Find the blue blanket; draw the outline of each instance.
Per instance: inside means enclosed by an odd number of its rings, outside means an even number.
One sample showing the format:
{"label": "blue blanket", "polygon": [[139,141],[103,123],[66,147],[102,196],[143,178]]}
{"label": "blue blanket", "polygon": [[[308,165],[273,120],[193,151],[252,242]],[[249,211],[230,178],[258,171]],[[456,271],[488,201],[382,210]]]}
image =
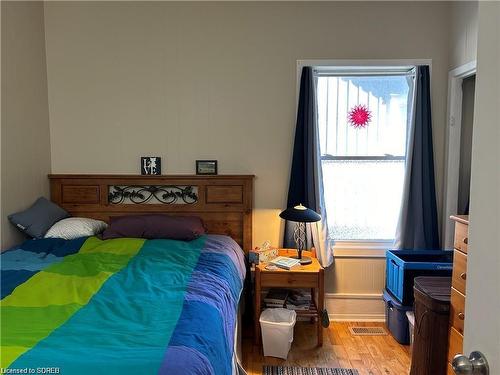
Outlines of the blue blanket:
{"label": "blue blanket", "polygon": [[243,252],[233,240],[225,236],[209,235],[189,242],[166,240],[120,239],[103,241],[93,237],[68,241],[55,239],[29,241],[1,255],[2,274],[1,329],[1,368],[26,369],[53,368],[61,374],[214,374],[218,375],[231,374],[237,306],[245,274]]}

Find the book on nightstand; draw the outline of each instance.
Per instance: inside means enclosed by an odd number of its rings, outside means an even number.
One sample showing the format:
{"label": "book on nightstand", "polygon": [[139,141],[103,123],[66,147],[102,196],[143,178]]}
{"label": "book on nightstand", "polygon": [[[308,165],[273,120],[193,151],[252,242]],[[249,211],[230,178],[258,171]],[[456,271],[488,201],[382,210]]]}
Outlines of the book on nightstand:
{"label": "book on nightstand", "polygon": [[311,292],[307,290],[294,289],[289,292],[287,297],[286,304],[286,309],[301,311],[310,309],[312,297]]}
{"label": "book on nightstand", "polygon": [[265,307],[268,308],[283,308],[286,306],[283,304],[279,304],[269,303],[265,303]]}
{"label": "book on nightstand", "polygon": [[299,265],[301,260],[282,256],[278,256],[270,261],[270,263],[280,268],[284,269],[289,270],[295,266]]}
{"label": "book on nightstand", "polygon": [[289,291],[285,289],[281,289],[273,288],[268,291],[268,292],[264,299],[264,304],[265,302],[266,307],[271,308],[279,307],[283,308],[287,299],[287,298]]}
{"label": "book on nightstand", "polygon": [[287,302],[286,304],[286,308],[289,310],[302,311],[306,311],[310,309],[310,302],[303,304],[297,305]]}

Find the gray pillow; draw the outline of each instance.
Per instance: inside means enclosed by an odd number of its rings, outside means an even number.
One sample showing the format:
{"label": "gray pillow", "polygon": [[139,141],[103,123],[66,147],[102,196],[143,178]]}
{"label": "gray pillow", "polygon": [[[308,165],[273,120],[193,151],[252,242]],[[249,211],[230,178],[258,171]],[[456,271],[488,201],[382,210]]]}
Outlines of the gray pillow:
{"label": "gray pillow", "polygon": [[23,211],[9,215],[8,218],[10,222],[27,235],[33,238],[43,238],[47,231],[58,221],[68,217],[69,213],[59,206],[43,197],[39,197],[31,207]]}

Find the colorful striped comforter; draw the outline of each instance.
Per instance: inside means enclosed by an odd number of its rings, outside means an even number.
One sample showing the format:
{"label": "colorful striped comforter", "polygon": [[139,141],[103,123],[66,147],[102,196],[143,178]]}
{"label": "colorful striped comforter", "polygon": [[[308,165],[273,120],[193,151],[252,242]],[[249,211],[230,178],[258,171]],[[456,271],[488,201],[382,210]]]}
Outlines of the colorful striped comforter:
{"label": "colorful striped comforter", "polygon": [[30,241],[1,255],[1,367],[5,373],[16,373],[20,369],[29,373],[58,373],[66,375],[115,374],[231,374],[237,306],[245,274],[243,254],[238,245],[227,236],[209,235],[190,242],[167,240],[150,240],[126,238],[103,241],[95,237],[73,240],[49,239]]}

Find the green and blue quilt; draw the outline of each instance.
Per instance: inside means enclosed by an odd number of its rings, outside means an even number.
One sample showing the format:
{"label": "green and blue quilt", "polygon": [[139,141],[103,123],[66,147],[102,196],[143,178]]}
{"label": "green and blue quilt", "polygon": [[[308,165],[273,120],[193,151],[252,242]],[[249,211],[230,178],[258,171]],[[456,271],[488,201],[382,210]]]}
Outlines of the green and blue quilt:
{"label": "green and blue quilt", "polygon": [[231,374],[233,369],[234,335],[238,302],[245,274],[243,253],[237,244],[227,236],[210,235],[188,242],[169,240],[150,240],[126,238],[103,241],[95,237],[72,240],[53,239],[31,240],[1,255],[1,367],[5,374],[27,369],[28,373],[41,373],[45,371],[67,375],[113,374]]}

